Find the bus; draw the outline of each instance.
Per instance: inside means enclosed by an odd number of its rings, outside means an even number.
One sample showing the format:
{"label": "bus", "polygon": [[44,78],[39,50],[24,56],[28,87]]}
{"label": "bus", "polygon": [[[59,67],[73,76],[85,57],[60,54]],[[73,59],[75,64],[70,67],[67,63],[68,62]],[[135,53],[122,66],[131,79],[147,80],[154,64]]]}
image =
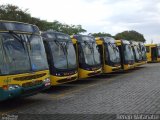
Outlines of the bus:
{"label": "bus", "polygon": [[118,47],[120,52],[121,64],[122,69],[125,70],[133,69],[134,67],[135,59],[134,61],[135,58],[134,57],[133,50],[129,41],[125,40],[116,40],[116,44]]}
{"label": "bus", "polygon": [[77,80],[78,74],[77,62],[76,57],[76,53],[71,39],[69,35],[63,33],[50,30],[42,33],[43,40],[45,47],[46,52],[47,54],[48,64],[49,64],[51,84],[52,86],[61,84]]}
{"label": "bus", "polygon": [[135,67],[141,65],[142,63],[142,56],[140,47],[138,42],[134,41],[130,41],[130,43],[132,47],[134,55],[135,61],[134,65]]}
{"label": "bus", "polygon": [[97,42],[100,51],[101,61],[103,73],[110,73],[118,71],[122,70],[121,69],[121,63],[120,56],[120,52],[117,46],[116,45],[115,39],[111,37],[97,37],[96,40],[96,44]]}
{"label": "bus", "polygon": [[156,44],[146,44],[145,47],[146,45],[147,58],[147,62],[160,62],[160,46]]}
{"label": "bus", "polygon": [[49,70],[43,43],[38,27],[30,24],[13,21],[0,21],[0,57],[1,55],[0,62],[0,101],[2,101],[13,98],[29,96],[37,93],[41,91],[50,87]]}
{"label": "bus", "polygon": [[78,64],[78,78],[85,78],[97,75],[101,73],[102,71],[102,67],[100,59],[100,53],[94,37],[89,35],[75,35],[71,36],[72,41],[74,45],[76,52]]}
{"label": "bus", "polygon": [[140,64],[141,65],[148,63],[147,62],[146,49],[146,48],[143,42],[139,42],[139,46],[142,58],[142,60]]}
{"label": "bus", "polygon": [[158,58],[157,56],[157,62],[160,62],[160,44],[157,44],[157,52],[158,56],[157,54]]}

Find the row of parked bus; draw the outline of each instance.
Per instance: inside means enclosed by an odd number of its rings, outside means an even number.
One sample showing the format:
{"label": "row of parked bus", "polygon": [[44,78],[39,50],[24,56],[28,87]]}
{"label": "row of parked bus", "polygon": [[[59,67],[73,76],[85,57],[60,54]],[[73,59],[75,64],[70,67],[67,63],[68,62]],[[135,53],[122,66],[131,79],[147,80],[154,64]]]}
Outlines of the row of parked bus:
{"label": "row of parked bus", "polygon": [[48,31],[40,33],[38,27],[34,25],[24,23],[7,21],[0,21],[0,81],[0,101],[6,100],[12,98],[29,96],[39,92],[52,86],[68,82],[74,81],[78,79],[82,79],[93,76],[103,73],[111,73],[116,71],[127,70],[146,63],[146,49],[143,43],[138,42],[123,40],[116,40],[110,37],[100,37],[94,38],[93,36],[85,35],[76,35],[70,36],[66,34],[58,32],[52,31]]}

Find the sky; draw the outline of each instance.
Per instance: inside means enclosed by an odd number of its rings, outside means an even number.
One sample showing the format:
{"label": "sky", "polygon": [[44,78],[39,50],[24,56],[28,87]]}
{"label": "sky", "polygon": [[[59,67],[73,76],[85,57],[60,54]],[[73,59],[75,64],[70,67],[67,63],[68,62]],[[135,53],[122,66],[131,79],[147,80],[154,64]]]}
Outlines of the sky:
{"label": "sky", "polygon": [[104,32],[114,35],[120,32],[127,30],[134,30],[144,35],[144,36],[147,41],[147,43],[151,43],[151,41],[154,43],[160,43],[160,0],[0,0],[0,5],[9,4],[17,5],[19,7],[23,10],[28,9],[28,12],[34,17],[38,17],[38,18],[52,22],[52,21],[57,20],[63,23],[70,24],[78,25],[82,25],[83,28],[87,30],[87,34],[89,33]]}

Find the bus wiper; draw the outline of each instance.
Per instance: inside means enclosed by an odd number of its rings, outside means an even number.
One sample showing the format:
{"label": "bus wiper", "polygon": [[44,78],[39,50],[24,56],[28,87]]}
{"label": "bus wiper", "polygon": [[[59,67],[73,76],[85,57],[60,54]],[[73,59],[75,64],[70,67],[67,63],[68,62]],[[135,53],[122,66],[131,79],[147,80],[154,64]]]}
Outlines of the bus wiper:
{"label": "bus wiper", "polygon": [[119,51],[117,47],[113,46],[113,44],[110,44],[110,45],[112,48],[115,54],[115,61],[117,62],[119,59],[118,55],[118,51]]}
{"label": "bus wiper", "polygon": [[119,50],[117,46],[115,45],[114,49],[118,52],[119,52]]}
{"label": "bus wiper", "polygon": [[[23,48],[24,48],[25,51],[26,49],[24,43],[25,42],[27,42],[22,38],[23,37],[19,35],[13,31],[9,31],[9,32],[15,39],[16,40],[20,43],[21,43]],[[27,51],[28,55],[29,55],[28,49]],[[31,59],[30,61],[30,66],[31,64]],[[24,41],[24,42],[23,43],[23,41]],[[29,58],[30,60],[30,57]]]}
{"label": "bus wiper", "polygon": [[109,44],[116,54],[117,51],[118,53],[118,48],[113,46],[110,42]]}
{"label": "bus wiper", "polygon": [[71,42],[67,41],[65,47],[67,55],[68,53],[67,49],[68,51],[68,44]]}
{"label": "bus wiper", "polygon": [[114,46],[113,49],[116,51],[114,52],[119,52],[119,49],[118,48]]}
{"label": "bus wiper", "polygon": [[59,45],[63,51],[63,52],[65,56],[65,48],[64,47],[59,41],[55,40],[53,41],[57,44],[55,45]]}
{"label": "bus wiper", "polygon": [[9,32],[15,39],[16,40],[20,43],[21,43],[24,49],[25,49],[25,47],[23,41],[24,41],[21,36],[20,36],[16,33],[12,31],[9,31]]}
{"label": "bus wiper", "polygon": [[28,35],[27,37],[29,45],[30,51],[32,49],[31,44],[31,39],[34,34],[31,34],[30,37]]}
{"label": "bus wiper", "polygon": [[[93,53],[93,46],[91,48],[91,46],[88,42],[84,41],[84,44],[88,46],[88,47]],[[91,44],[93,45],[93,43]]]}

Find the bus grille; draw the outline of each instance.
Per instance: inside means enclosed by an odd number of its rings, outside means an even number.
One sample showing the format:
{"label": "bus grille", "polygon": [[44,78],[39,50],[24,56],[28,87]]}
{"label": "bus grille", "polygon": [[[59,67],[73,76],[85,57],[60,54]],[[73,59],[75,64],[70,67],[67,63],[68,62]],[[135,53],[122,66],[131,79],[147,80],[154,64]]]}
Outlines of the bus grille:
{"label": "bus grille", "polygon": [[13,80],[20,81],[31,80],[35,79],[40,78],[46,75],[46,73],[42,73],[42,74],[31,75],[27,76],[19,77],[14,78]]}
{"label": "bus grille", "polygon": [[56,81],[59,83],[62,83],[71,81],[76,80],[77,77],[71,77],[70,79],[67,78]]}
{"label": "bus grille", "polygon": [[97,75],[101,73],[101,71],[96,71],[98,72],[93,72],[88,74],[88,76],[92,76]]}
{"label": "bus grille", "polygon": [[117,71],[121,69],[121,67],[117,68],[114,68],[111,70],[116,71]]}
{"label": "bus grille", "polygon": [[38,81],[33,81],[25,83],[22,84],[22,87],[31,87],[42,84],[42,80],[36,80]]}

